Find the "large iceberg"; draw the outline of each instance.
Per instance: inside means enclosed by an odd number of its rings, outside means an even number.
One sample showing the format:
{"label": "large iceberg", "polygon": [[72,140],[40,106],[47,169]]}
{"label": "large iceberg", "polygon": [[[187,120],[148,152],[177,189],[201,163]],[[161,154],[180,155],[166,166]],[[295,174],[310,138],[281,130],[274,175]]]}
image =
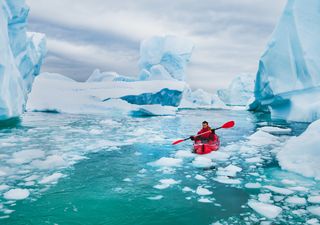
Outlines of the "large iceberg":
{"label": "large iceberg", "polygon": [[26,22],[29,10],[29,9],[23,0],[0,0],[0,94],[0,121],[21,115],[24,111],[27,99],[27,95],[31,90],[32,84],[35,76],[39,74],[41,65],[46,52],[46,43],[44,34],[26,32]]}
{"label": "large iceberg", "polygon": [[217,91],[217,93],[219,97],[226,105],[233,106],[246,106],[249,100],[249,99],[253,97],[254,83],[254,78],[256,78],[252,75],[247,74],[243,74],[238,76],[231,82],[231,83],[227,89],[221,89]]}
{"label": "large iceberg", "polygon": [[314,178],[320,181],[320,156],[319,151],[320,141],[319,137],[320,129],[320,119],[310,124],[306,131],[297,137],[292,137],[278,153],[277,156],[280,166],[284,169],[292,171],[301,174],[305,176]]}
{"label": "large iceberg", "polygon": [[255,101],[251,103],[250,110],[266,110],[270,111],[273,118],[277,118],[289,120],[310,122],[320,118],[320,20],[320,1],[316,0],[311,0],[307,2],[303,0],[289,0],[277,26],[260,60],[255,85]]}
{"label": "large iceberg", "polygon": [[194,45],[190,40],[184,38],[173,36],[166,36],[164,37],[156,36],[145,40],[141,43],[140,50],[140,55],[139,66],[141,71],[139,77],[140,80],[174,80],[185,81],[185,70],[188,63],[191,57]]}

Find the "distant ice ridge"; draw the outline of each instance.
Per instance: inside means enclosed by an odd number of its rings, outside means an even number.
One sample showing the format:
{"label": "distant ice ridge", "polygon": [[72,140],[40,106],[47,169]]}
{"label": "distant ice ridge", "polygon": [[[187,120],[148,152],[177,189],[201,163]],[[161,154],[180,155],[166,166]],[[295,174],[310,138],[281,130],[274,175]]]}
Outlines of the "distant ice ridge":
{"label": "distant ice ridge", "polygon": [[254,83],[255,76],[247,74],[243,74],[238,76],[231,82],[231,83],[227,89],[221,89],[217,91],[217,93],[219,97],[226,105],[233,106],[246,106],[249,100],[249,99],[253,97]]}
{"label": "distant ice ridge", "polygon": [[314,178],[320,181],[320,159],[319,150],[320,142],[319,138],[320,128],[320,120],[317,120],[310,125],[304,133],[297,137],[292,137],[278,153],[277,156],[280,166],[284,169],[292,171],[301,174],[305,176]]}
{"label": "distant ice ridge", "polygon": [[87,113],[100,114],[111,113],[115,115],[153,116],[154,115],[175,115],[179,103],[185,86],[185,82],[175,81],[157,81],[156,85],[153,81],[147,81],[125,82],[121,81],[93,82],[78,82],[59,74],[47,73],[43,73],[36,78],[33,89],[29,96],[29,100],[27,106],[27,111],[37,111],[58,112],[88,114]]}
{"label": "distant ice ridge", "polygon": [[277,118],[295,121],[300,121],[311,122],[320,118],[320,43],[319,39],[320,33],[320,2],[317,0],[310,0],[307,5],[304,0],[289,0],[283,14],[260,60],[255,85],[255,101],[250,105],[250,109],[255,110],[269,110],[273,118]]}
{"label": "distant ice ridge", "polygon": [[0,93],[0,120],[3,120],[20,116],[24,111],[27,99],[27,95],[31,90],[32,84],[35,76],[39,74],[41,65],[46,52],[46,39],[44,34],[36,33],[26,33],[26,25],[29,9],[23,0],[1,0],[0,3]]}
{"label": "distant ice ridge", "polygon": [[150,38],[143,41],[140,46],[140,53],[139,66],[141,71],[139,77],[140,80],[174,80],[185,81],[185,70],[188,63],[191,57],[194,45],[190,40],[184,38],[173,36],[165,36],[163,37],[157,36]]}

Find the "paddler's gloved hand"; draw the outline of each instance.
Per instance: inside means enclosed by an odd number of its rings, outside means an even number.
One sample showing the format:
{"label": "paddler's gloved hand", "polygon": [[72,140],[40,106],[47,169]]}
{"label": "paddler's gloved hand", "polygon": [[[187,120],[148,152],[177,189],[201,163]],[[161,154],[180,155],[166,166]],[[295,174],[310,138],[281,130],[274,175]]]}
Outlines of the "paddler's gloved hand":
{"label": "paddler's gloved hand", "polygon": [[189,138],[194,141],[195,139],[195,137],[194,136],[190,136]]}
{"label": "paddler's gloved hand", "polygon": [[211,129],[211,131],[214,135],[215,133],[215,129]]}

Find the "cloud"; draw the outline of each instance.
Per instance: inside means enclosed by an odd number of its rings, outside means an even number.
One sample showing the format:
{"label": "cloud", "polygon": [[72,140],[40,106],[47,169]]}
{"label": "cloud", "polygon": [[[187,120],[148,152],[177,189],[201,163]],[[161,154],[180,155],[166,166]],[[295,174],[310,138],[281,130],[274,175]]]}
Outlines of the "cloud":
{"label": "cloud", "polygon": [[228,85],[233,77],[240,73],[255,73],[258,60],[275,25],[284,7],[285,0],[214,0],[197,2],[192,0],[156,1],[139,0],[135,1],[124,0],[120,1],[102,0],[83,0],[75,4],[73,0],[54,0],[48,1],[26,0],[31,9],[29,27],[32,30],[46,33],[48,38],[49,55],[42,70],[64,73],[83,81],[91,72],[95,68],[114,71],[126,75],[137,75],[138,71],[139,44],[141,40],[156,35],[164,35],[168,34],[187,37],[195,43],[195,48],[190,65],[187,70],[188,79],[192,87],[201,87],[210,91]]}

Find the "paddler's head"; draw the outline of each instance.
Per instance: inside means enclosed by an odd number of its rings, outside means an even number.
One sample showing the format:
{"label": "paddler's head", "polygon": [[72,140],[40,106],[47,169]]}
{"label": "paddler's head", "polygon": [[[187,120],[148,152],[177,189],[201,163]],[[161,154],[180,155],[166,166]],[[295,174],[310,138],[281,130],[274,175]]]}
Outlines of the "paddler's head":
{"label": "paddler's head", "polygon": [[207,121],[203,121],[202,123],[202,127],[205,128],[207,128],[209,126]]}

